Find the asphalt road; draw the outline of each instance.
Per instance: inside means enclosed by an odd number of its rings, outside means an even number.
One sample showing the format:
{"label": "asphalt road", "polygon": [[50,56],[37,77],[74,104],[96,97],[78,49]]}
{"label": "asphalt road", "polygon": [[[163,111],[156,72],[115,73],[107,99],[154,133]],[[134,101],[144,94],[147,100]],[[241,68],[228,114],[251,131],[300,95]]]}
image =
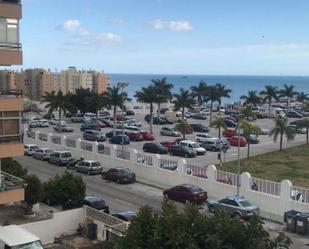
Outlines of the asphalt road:
{"label": "asphalt road", "polygon": [[[279,146],[279,142],[274,143],[273,138],[271,138],[267,135],[260,135],[259,137],[260,143],[250,145],[251,155],[256,155],[261,154],[272,151],[278,150]],[[186,159],[188,163],[193,165],[204,166],[212,164],[219,164],[217,152],[212,152],[208,151],[205,155]],[[68,119],[66,119],[68,125],[74,127],[74,132],[70,133],[64,133],[69,138],[81,138],[80,123],[73,123]],[[157,142],[167,141],[171,141],[175,140],[175,137],[161,136],[160,134],[160,130],[163,126],[158,125],[154,125],[153,128],[155,137]],[[238,155],[238,147],[232,146],[227,152],[225,156],[223,154],[222,157],[227,161],[236,160]],[[305,139],[305,134],[297,134],[295,140],[288,143],[284,140],[284,147],[289,147],[297,145],[304,143]],[[269,129],[273,128],[274,124],[273,120],[266,119],[255,120],[255,124],[265,129]],[[149,131],[149,125],[144,120],[145,113],[137,113],[134,117],[142,123],[142,129]],[[142,149],[144,142],[132,142],[124,147],[137,149],[138,151],[142,151]],[[188,119],[189,123],[201,123],[209,127],[209,118],[206,120],[202,120]],[[45,128],[37,128],[31,130],[39,130],[46,133],[50,132],[54,133],[52,125],[51,127]],[[240,157],[244,159],[247,155],[247,147],[241,147],[240,150]],[[210,127],[210,134],[218,137],[218,130]],[[196,131],[192,134],[186,135],[187,139],[195,141]],[[168,155],[161,155],[162,158],[175,158],[176,161],[179,157]],[[103,128],[101,132],[105,133],[111,130],[111,128]],[[296,119],[289,119],[290,122]]]}

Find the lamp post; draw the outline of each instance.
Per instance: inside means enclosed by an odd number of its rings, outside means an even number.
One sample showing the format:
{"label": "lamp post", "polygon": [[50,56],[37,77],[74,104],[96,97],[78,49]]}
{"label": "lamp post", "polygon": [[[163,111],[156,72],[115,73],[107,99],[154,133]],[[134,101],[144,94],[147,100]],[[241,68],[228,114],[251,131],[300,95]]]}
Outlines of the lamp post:
{"label": "lamp post", "polygon": [[123,81],[117,84],[118,87],[121,88],[121,108],[122,118],[121,122],[122,130],[122,138],[121,149],[122,159],[124,159],[124,127],[123,120],[124,112],[123,114],[124,102],[124,88],[128,86],[128,83]]}
{"label": "lamp post", "polygon": [[240,127],[238,127],[238,155],[237,170],[237,195],[239,195],[240,183]]}

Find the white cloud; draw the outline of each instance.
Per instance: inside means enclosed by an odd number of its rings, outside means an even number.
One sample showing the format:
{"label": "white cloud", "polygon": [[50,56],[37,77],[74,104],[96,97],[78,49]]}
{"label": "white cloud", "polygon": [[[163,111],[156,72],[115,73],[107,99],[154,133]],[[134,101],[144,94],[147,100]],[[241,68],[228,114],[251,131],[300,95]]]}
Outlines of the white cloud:
{"label": "white cloud", "polygon": [[182,20],[174,21],[175,20],[170,21],[166,21],[159,19],[157,19],[153,21],[152,20],[151,25],[152,27],[157,30],[163,30],[165,29],[176,32],[187,32],[191,30],[193,28],[190,22],[186,20]]}
{"label": "white cloud", "polygon": [[75,31],[81,28],[81,24],[79,20],[69,20],[65,21],[62,25],[62,28],[65,30],[71,31]]}
{"label": "white cloud", "polygon": [[121,43],[123,40],[121,36],[112,32],[103,32],[101,33],[93,32],[84,27],[83,26],[79,20],[67,20],[62,24],[57,26],[62,30],[68,32],[70,36],[70,40],[65,43],[67,44],[85,46],[93,45],[108,44],[114,44]]}

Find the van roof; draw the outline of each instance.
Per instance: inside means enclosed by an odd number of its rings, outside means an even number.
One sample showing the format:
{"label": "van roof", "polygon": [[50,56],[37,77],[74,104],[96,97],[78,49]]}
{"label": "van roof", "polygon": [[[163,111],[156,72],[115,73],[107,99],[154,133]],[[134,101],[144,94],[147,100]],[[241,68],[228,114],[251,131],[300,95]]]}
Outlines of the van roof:
{"label": "van roof", "polygon": [[2,241],[7,245],[11,247],[15,246],[29,243],[41,240],[36,236],[24,229],[16,225],[9,225],[7,226],[0,226],[0,241]]}

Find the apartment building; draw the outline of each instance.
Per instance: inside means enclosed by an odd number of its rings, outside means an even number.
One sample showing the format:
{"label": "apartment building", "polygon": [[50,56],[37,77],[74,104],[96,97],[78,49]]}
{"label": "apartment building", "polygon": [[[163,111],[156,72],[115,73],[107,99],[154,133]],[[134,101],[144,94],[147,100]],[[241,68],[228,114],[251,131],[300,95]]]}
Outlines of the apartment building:
{"label": "apartment building", "polygon": [[109,76],[103,73],[100,73],[96,71],[89,71],[89,72],[92,76],[93,85],[92,88],[93,91],[99,94],[106,92],[110,84],[109,80],[110,80]]}
{"label": "apartment building", "polygon": [[[5,77],[9,83],[4,86],[5,89],[0,89],[0,204],[5,204],[24,200],[24,183],[22,180],[1,171],[1,163],[3,158],[22,156],[24,153],[23,149],[21,125],[20,126],[21,113],[23,109],[23,97],[17,92],[8,91],[10,87],[15,87],[15,75],[7,72]],[[20,1],[15,0],[0,0],[0,66],[18,65],[22,64],[22,55],[21,46],[19,42],[19,20],[21,17],[21,6]]]}

